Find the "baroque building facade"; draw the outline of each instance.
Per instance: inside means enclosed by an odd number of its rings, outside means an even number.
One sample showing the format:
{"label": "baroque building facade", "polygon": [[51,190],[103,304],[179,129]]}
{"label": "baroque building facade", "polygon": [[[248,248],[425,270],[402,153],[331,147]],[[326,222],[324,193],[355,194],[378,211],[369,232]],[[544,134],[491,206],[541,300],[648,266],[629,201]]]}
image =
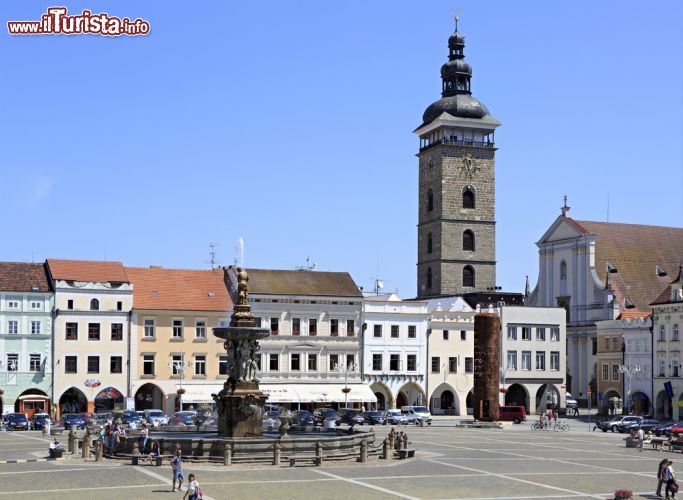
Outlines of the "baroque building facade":
{"label": "baroque building facade", "polygon": [[0,387],[3,391],[0,395],[0,414],[15,412],[26,413],[29,418],[35,413],[51,411],[50,398],[52,387],[52,335],[54,296],[46,273],[45,264],[0,262]]}
{"label": "baroque building facade", "polygon": [[449,59],[441,68],[442,98],[430,105],[423,114],[423,123],[414,131],[420,138],[419,160],[417,298],[453,295],[494,289],[496,284],[495,237],[495,130],[500,124],[489,112],[486,106],[471,95],[471,67],[464,59],[465,36],[458,32],[456,23],[456,32],[448,39]]}

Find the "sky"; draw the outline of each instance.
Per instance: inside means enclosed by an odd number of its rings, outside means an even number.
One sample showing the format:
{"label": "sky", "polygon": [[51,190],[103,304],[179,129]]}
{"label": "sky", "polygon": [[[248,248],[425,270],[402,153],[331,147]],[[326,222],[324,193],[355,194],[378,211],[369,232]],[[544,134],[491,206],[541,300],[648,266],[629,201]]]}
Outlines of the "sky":
{"label": "sky", "polygon": [[[496,131],[497,284],[507,291],[523,291],[525,274],[534,286],[539,268],[536,243],[560,213],[565,193],[574,219],[681,227],[683,219],[683,84],[681,2],[589,1],[563,2],[390,1],[204,2],[3,1],[0,41],[0,205],[0,261],[42,261],[47,257],[121,261],[127,265],[201,269],[210,267],[209,245],[214,243],[218,265],[234,264],[236,239],[244,238],[246,267],[289,269],[315,262],[315,270],[349,271],[358,285],[371,290],[375,276],[406,299],[416,294],[417,138],[413,133],[426,107],[441,96],[440,66],[445,62],[456,7],[460,10],[460,31],[466,35],[465,59],[473,66],[472,92],[503,125]],[[91,35],[10,36],[7,32],[7,20],[37,20],[52,5],[65,5],[71,14],[85,10],[150,21],[149,36],[107,37]]]}

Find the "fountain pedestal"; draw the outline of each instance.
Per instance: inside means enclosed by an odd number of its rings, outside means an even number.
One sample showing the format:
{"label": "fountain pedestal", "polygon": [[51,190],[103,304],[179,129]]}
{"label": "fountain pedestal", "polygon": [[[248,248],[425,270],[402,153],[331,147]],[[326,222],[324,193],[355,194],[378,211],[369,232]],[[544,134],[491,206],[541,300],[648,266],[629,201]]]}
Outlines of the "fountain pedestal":
{"label": "fountain pedestal", "polygon": [[217,405],[218,413],[218,434],[227,437],[252,437],[261,435],[262,427],[263,408],[267,397],[258,387],[258,383],[250,382],[236,382],[233,387],[228,381],[220,392],[213,397]]}

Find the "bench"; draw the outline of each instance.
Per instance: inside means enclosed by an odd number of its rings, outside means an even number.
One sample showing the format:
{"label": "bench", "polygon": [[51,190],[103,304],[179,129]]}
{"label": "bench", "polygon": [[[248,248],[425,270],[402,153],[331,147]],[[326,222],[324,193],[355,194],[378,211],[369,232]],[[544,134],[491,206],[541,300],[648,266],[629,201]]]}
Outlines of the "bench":
{"label": "bench", "polygon": [[675,440],[674,440],[669,443],[670,451],[682,450],[683,452],[683,440],[679,439]]}
{"label": "bench", "polygon": [[664,444],[668,444],[668,440],[665,438],[659,438],[653,437],[650,441],[645,444],[647,444],[651,445],[653,450],[656,451],[660,451],[661,448],[663,448]]}
{"label": "bench", "polygon": [[415,449],[402,449],[400,450],[396,450],[395,453],[399,459],[413,458],[415,455]]}
{"label": "bench", "polygon": [[[131,458],[131,464],[137,466],[141,460],[145,461],[150,457],[147,455],[132,455]],[[153,462],[155,466],[162,466],[164,456],[155,456],[157,457],[152,457],[152,462]]]}

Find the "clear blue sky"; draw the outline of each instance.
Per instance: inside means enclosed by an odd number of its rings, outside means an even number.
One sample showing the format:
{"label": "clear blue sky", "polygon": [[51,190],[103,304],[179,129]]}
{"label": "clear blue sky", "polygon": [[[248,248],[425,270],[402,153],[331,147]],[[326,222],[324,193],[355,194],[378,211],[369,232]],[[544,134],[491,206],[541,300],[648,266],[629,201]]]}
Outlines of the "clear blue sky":
{"label": "clear blue sky", "polygon": [[466,34],[466,57],[473,67],[472,91],[504,125],[497,130],[497,238],[498,284],[511,291],[521,291],[526,273],[534,285],[538,269],[536,242],[559,213],[566,192],[575,219],[606,220],[608,195],[610,221],[675,226],[683,221],[681,20],[682,2],[477,2],[473,1],[227,2],[65,2],[72,14],[83,9],[148,20],[153,28],[148,37],[110,38],[91,36],[9,37],[5,21],[38,19],[53,2],[3,2],[1,53],[0,188],[0,260],[41,260],[47,257],[122,260],[126,265],[207,268],[210,241],[216,244],[220,264],[232,264],[236,238],[245,237],[247,266],[292,269],[310,256],[320,270],[348,270],[359,285],[370,289],[377,267],[388,288],[410,298],[416,292],[417,138],[413,133],[426,107],[440,96],[439,68],[446,59],[454,6],[461,8],[461,31]]}

